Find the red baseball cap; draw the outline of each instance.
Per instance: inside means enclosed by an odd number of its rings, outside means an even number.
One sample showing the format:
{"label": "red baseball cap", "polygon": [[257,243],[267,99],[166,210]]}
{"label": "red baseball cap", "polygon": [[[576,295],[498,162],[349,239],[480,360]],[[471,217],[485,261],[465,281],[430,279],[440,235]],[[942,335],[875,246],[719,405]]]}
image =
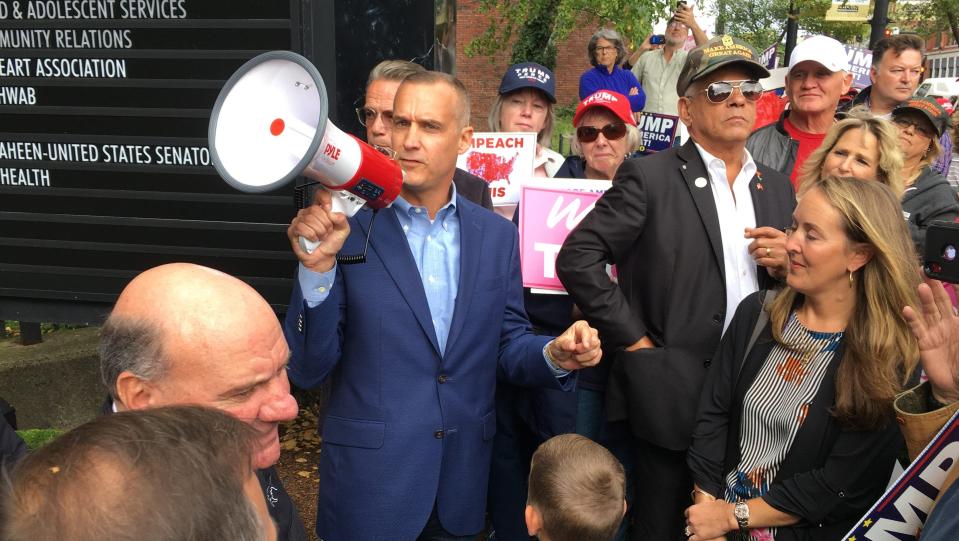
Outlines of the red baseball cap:
{"label": "red baseball cap", "polygon": [[614,91],[608,90],[599,90],[586,98],[578,104],[573,120],[573,125],[577,126],[582,116],[590,109],[596,107],[604,107],[625,123],[636,127],[636,123],[632,113],[630,104],[626,96]]}

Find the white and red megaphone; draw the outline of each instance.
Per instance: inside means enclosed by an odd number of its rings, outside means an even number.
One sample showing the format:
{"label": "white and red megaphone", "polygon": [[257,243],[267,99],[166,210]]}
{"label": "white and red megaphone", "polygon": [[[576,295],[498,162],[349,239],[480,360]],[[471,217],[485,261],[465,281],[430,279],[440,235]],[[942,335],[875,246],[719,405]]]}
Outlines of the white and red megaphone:
{"label": "white and red megaphone", "polygon": [[[328,118],[328,98],[324,82],[315,66],[302,56],[288,51],[272,51],[257,56],[240,67],[225,84],[216,101],[209,126],[209,144],[214,166],[227,182],[241,191],[257,193],[274,189],[301,175],[319,182],[333,193],[333,210],[352,216],[365,205],[375,209],[389,207],[399,194],[402,186],[403,172],[397,163],[376,149],[337,128]],[[313,252],[319,244],[300,237],[300,244],[306,252]]]}

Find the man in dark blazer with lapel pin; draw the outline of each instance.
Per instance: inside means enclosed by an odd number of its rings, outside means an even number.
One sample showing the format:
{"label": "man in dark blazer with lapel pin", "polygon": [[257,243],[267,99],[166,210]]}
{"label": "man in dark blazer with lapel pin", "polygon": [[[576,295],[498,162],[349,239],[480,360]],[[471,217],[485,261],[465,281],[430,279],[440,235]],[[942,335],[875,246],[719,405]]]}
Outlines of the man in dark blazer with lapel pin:
{"label": "man in dark blazer with lapel pin", "polygon": [[[581,320],[555,339],[533,335],[523,308],[517,229],[511,223],[459,196],[452,182],[457,156],[470,145],[469,97],[461,82],[444,73],[426,72],[406,77],[395,95],[391,144],[405,173],[401,197],[379,214],[364,264],[335,264],[336,253],[361,253],[373,215],[366,209],[350,219],[330,211],[328,192],[320,191],[313,205],[300,211],[287,232],[300,265],[284,328],[291,349],[290,376],[295,384],[310,389],[332,376],[331,396],[323,425],[317,534],[326,541],[361,540],[472,540],[485,526],[485,505],[492,439],[495,433],[494,393],[497,378],[519,385],[570,389],[575,382],[569,371],[598,363],[601,354],[597,332]],[[321,243],[313,253],[303,252],[297,241],[299,235]]]}
{"label": "man in dark blazer with lapel pin", "polygon": [[[756,117],[755,102],[763,91],[756,81],[769,75],[749,45],[728,35],[712,39],[689,53],[677,84],[679,116],[689,129],[691,140],[681,147],[624,162],[614,178],[613,185],[567,239],[557,259],[557,274],[591,325],[597,328],[613,364],[608,388],[607,413],[611,420],[626,418],[636,439],[636,482],[631,540],[671,540],[684,538],[684,509],[689,506],[692,484],[685,462],[699,396],[711,358],[740,300],[756,289],[774,286],[776,274],[784,276],[786,263],[784,227],[789,226],[796,198],[786,176],[754,162],[744,147]],[[619,285],[610,281],[605,265],[616,264]]]}

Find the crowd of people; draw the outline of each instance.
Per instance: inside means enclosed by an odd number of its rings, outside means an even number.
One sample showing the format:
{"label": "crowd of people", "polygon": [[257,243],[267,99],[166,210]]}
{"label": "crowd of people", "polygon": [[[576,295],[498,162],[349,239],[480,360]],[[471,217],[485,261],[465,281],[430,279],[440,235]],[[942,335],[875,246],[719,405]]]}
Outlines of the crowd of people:
{"label": "crowd of people", "polygon": [[[369,208],[349,218],[332,211],[329,193],[322,190],[292,219],[287,234],[297,262],[290,303],[282,322],[256,290],[235,277],[189,263],[173,263],[146,270],[126,285],[100,335],[101,374],[109,396],[99,417],[30,455],[0,421],[0,464],[10,475],[3,487],[0,538],[19,539],[308,539],[298,512],[277,477],[278,426],[299,413],[290,385],[310,389],[332,382],[324,414],[316,534],[324,540],[472,540],[484,532],[494,540],[717,540],[733,534],[756,541],[839,539],[883,493],[897,458],[914,457],[959,406],[959,317],[946,287],[921,275],[919,265],[930,224],[959,218],[957,191],[937,169],[944,139],[957,134],[939,101],[913,95],[922,74],[922,42],[908,35],[886,37],[874,49],[871,83],[845,111],[839,104],[853,82],[842,44],[826,36],[807,37],[788,58],[787,108],[778,121],[755,130],[756,106],[769,73],[748,43],[730,35],[708,38],[688,8],[680,8],[668,22],[664,44],[647,38],[631,56],[618,32],[601,28],[587,44],[592,67],[580,79],[581,101],[575,111],[573,157],[550,150],[557,84],[552,70],[530,61],[507,67],[489,114],[489,130],[538,134],[533,176],[611,181],[611,186],[563,243],[555,268],[569,295],[547,295],[522,287],[517,213],[495,215],[486,182],[455,166],[472,141],[470,94],[456,77],[389,59],[372,69],[357,115],[369,143],[387,151],[405,171],[402,192],[374,230]],[[636,120],[641,110],[677,115],[690,134],[682,145],[644,157],[631,157],[641,142]],[[945,485],[921,538],[936,541],[956,535],[959,484]],[[336,255],[361,251],[370,243],[364,264],[340,264]],[[300,247],[299,237],[320,243],[312,253]],[[691,31],[696,48],[682,48]]]}

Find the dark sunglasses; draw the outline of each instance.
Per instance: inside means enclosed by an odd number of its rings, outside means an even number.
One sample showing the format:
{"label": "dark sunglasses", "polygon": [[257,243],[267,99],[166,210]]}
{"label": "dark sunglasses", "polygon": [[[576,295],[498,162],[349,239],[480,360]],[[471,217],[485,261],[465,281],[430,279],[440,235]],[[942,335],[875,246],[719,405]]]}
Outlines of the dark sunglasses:
{"label": "dark sunglasses", "polygon": [[699,92],[705,92],[708,100],[713,103],[721,103],[727,100],[732,95],[734,88],[739,88],[745,99],[752,101],[756,101],[760,99],[764,90],[762,84],[755,80],[740,80],[736,81],[717,81],[710,84],[704,89]]}
{"label": "dark sunglasses", "polygon": [[900,115],[893,118],[893,122],[898,126],[903,129],[910,127],[913,127],[915,132],[929,138],[934,138],[935,132],[928,127],[924,121],[920,119]]}
{"label": "dark sunglasses", "polygon": [[576,132],[577,140],[582,143],[590,143],[596,141],[600,132],[609,141],[621,139],[627,134],[627,128],[625,123],[621,122],[607,124],[601,128],[597,128],[589,126],[584,126],[577,128]]}

